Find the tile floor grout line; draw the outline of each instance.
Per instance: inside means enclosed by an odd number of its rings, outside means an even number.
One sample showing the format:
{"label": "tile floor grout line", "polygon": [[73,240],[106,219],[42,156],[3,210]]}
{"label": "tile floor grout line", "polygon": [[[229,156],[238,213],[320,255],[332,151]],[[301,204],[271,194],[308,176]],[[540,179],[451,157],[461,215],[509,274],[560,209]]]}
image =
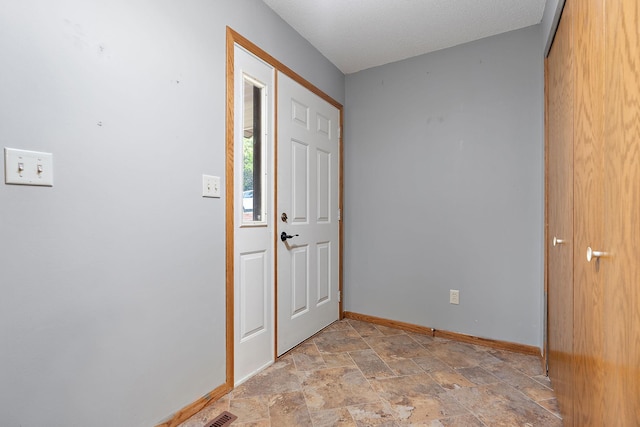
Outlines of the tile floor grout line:
{"label": "tile floor grout line", "polygon": [[[471,408],[466,405],[452,393],[448,392],[447,390],[447,394],[455,400],[458,404],[464,408],[485,427],[489,427],[479,416],[478,414],[471,410]],[[481,385],[476,385],[475,389],[476,388],[480,388]]]}
{"label": "tile floor grout line", "polygon": [[[391,416],[394,421],[399,421],[393,412],[391,403],[389,402],[380,395],[373,386],[370,379],[364,373],[353,357],[352,358],[351,352],[347,352],[348,355],[354,363],[354,364],[361,374],[365,379],[369,385],[371,389],[376,395],[378,399],[383,405],[386,410],[387,406],[391,412]],[[382,360],[379,355],[363,337],[359,334],[361,338],[367,345],[371,351],[373,351],[376,356]]]}
{"label": "tile floor grout line", "polygon": [[535,403],[543,409],[550,413],[552,415],[561,420],[563,420],[562,417],[555,413],[551,411],[547,408],[541,405],[540,404],[539,402],[551,400],[556,399],[554,398],[550,399],[549,399],[538,401],[534,401]]}
{"label": "tile floor grout line", "polygon": [[267,411],[269,426],[271,426],[271,404],[270,406],[271,399],[269,395],[265,396],[266,401]]}
{"label": "tile floor grout line", "polygon": [[301,393],[302,393],[305,404],[305,408],[309,417],[312,427],[314,427],[314,423],[313,418],[310,411],[309,406],[307,399],[307,396],[305,392],[304,387],[302,387]]}
{"label": "tile floor grout line", "polygon": [[[537,404],[538,404],[538,401],[532,397],[531,397],[524,393],[525,392],[521,390],[515,386],[505,381],[503,382],[516,390],[521,394],[527,399]],[[546,387],[549,391],[553,392],[553,390]],[[544,400],[548,400],[546,399],[541,399]],[[526,377],[529,378],[531,377]],[[542,405],[537,405],[540,406]]]}

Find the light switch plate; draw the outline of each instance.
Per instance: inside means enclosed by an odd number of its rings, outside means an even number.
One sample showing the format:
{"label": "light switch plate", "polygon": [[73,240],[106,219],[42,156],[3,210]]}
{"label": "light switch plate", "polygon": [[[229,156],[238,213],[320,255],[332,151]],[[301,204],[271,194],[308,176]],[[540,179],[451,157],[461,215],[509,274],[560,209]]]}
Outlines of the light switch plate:
{"label": "light switch plate", "polygon": [[221,191],[220,187],[221,185],[220,181],[220,177],[215,176],[203,175],[203,187],[202,196],[212,198],[221,198]]}
{"label": "light switch plate", "polygon": [[11,184],[41,186],[53,186],[53,167],[52,154],[48,153],[31,151],[9,148],[5,147],[5,184]]}

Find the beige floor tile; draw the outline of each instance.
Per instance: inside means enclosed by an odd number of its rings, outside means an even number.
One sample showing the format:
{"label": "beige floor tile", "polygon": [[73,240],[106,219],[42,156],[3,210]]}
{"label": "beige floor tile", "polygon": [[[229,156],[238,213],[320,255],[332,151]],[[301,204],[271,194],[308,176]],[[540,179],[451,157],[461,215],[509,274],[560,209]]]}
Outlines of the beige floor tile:
{"label": "beige floor tile", "polygon": [[235,399],[231,400],[228,411],[239,418],[234,422],[241,423],[254,422],[260,420],[269,420],[269,402],[266,396],[251,397],[253,398]]}
{"label": "beige floor tile", "polygon": [[475,367],[461,368],[457,369],[457,371],[470,381],[477,385],[490,384],[495,383],[500,381],[497,377],[493,375],[483,368],[479,366],[473,366]]}
{"label": "beige floor tile", "polygon": [[489,426],[524,426],[529,425],[533,426],[556,427],[562,427],[561,420],[507,384],[499,383],[475,387],[453,390],[449,392],[454,397],[484,423]]}
{"label": "beige floor tile", "polygon": [[374,351],[384,360],[411,359],[430,355],[429,351],[406,334],[401,335],[395,335],[376,337],[370,337],[364,339]]}
{"label": "beige floor tile", "polygon": [[269,412],[272,426],[312,426],[310,415],[305,403],[305,398],[301,391],[272,395],[269,404]]}
{"label": "beige floor tile", "polygon": [[367,380],[357,367],[340,367],[314,371],[307,374],[303,382],[303,387],[307,405],[310,410],[316,411],[372,402],[378,400],[379,398]]}
{"label": "beige floor tile", "polygon": [[425,356],[423,357],[412,358],[413,362],[417,364],[423,371],[428,372],[432,372],[449,368],[449,366],[439,359],[433,356]]}
{"label": "beige floor tile", "polygon": [[326,368],[327,367],[323,358],[316,346],[313,342],[307,344],[303,344],[297,347],[290,353],[294,360],[295,366],[298,371],[306,371]]}
{"label": "beige floor tile", "polygon": [[411,332],[407,334],[412,337],[415,341],[428,348],[431,345],[438,343],[445,342],[449,342],[449,340],[442,338],[438,337],[434,337],[429,334],[422,334]]}
{"label": "beige floor tile", "polygon": [[539,401],[537,403],[544,408],[556,416],[560,418],[561,416],[559,407],[556,398],[551,399]]}
{"label": "beige floor tile", "polygon": [[317,335],[313,340],[321,353],[337,353],[360,350],[364,350],[370,348],[367,344],[354,329],[346,329],[342,330],[336,330],[323,332]]}
{"label": "beige floor tile", "polygon": [[520,371],[510,366],[493,365],[485,368],[485,369],[505,383],[510,385],[517,389],[535,401],[552,399],[555,395],[550,388],[546,387],[539,382],[526,375]]}
{"label": "beige floor tile", "polygon": [[445,389],[455,389],[463,387],[471,387],[475,385],[474,383],[469,380],[459,372],[450,368],[447,369],[430,372],[431,377],[442,387]]}
{"label": "beige floor tile", "polygon": [[447,342],[436,343],[428,347],[432,354],[451,367],[455,369],[460,368],[477,366],[487,358],[496,359],[484,351],[477,350],[473,345],[464,343],[450,341]]}
{"label": "beige floor tile", "polygon": [[271,427],[271,423],[270,420],[266,419],[267,420],[262,420],[244,423],[238,423],[237,420],[233,422],[232,423],[232,427]]}
{"label": "beige floor tile", "polygon": [[389,404],[379,401],[374,403],[352,406],[348,408],[358,427],[378,426],[379,427],[394,427],[400,425],[393,416],[393,412]]}
{"label": "beige floor tile", "polygon": [[386,364],[371,348],[367,350],[362,350],[353,352],[349,352],[349,354],[363,374],[367,378],[382,378],[395,376],[394,372]]}
{"label": "beige floor tile", "polygon": [[425,372],[413,359],[401,359],[397,360],[390,360],[385,362],[393,372],[398,376],[410,375],[414,375],[421,374]]}
{"label": "beige floor tile", "polygon": [[545,375],[538,375],[531,377],[531,378],[548,388],[552,388],[551,382],[549,377]]}
{"label": "beige floor tile", "polygon": [[232,425],[239,427],[293,427],[418,426],[441,427],[532,426],[558,427],[562,425],[556,400],[548,378],[541,373],[541,358],[408,332],[350,319],[334,323],[285,355],[270,367],[253,377],[221,399],[209,405],[179,427],[203,427],[226,409],[239,417]]}
{"label": "beige floor tile", "polygon": [[396,418],[403,422],[422,423],[428,421],[466,414],[469,412],[451,396],[427,374],[407,376],[376,380],[371,381],[372,385],[381,398],[389,402]]}
{"label": "beige floor tile", "polygon": [[331,324],[322,330],[321,332],[340,330],[347,330],[352,329],[352,327],[347,319],[342,319],[344,320],[337,321]]}
{"label": "beige floor tile", "polygon": [[375,328],[380,331],[383,335],[394,335],[405,334],[407,333],[397,328],[393,328],[381,325],[375,325]]}
{"label": "beige floor tile", "polygon": [[314,412],[310,412],[312,423],[314,427],[356,427],[357,425],[347,408],[336,408],[334,409],[326,410]]}
{"label": "beige floor tile", "polygon": [[292,357],[288,356],[278,361],[267,369],[257,374],[236,388],[233,392],[233,398],[243,398],[261,395],[268,395],[301,390],[300,383],[301,385],[300,374],[296,371],[294,362]]}
{"label": "beige floor tile", "polygon": [[440,427],[485,427],[485,425],[473,415],[464,415],[462,416],[454,417],[442,419],[438,420],[439,424],[435,424],[436,426]]}
{"label": "beige floor tile", "polygon": [[352,319],[348,320],[348,321],[351,326],[358,332],[361,337],[377,336],[381,336],[384,334],[380,330],[376,328],[376,326],[370,323]]}
{"label": "beige floor tile", "polygon": [[496,350],[492,349],[487,352],[495,357],[505,362],[529,376],[535,376],[544,374],[540,357],[538,356],[529,355],[511,352],[503,350]]}
{"label": "beige floor tile", "polygon": [[325,363],[327,368],[340,367],[351,366],[355,366],[355,363],[347,351],[344,353],[325,353],[321,355]]}

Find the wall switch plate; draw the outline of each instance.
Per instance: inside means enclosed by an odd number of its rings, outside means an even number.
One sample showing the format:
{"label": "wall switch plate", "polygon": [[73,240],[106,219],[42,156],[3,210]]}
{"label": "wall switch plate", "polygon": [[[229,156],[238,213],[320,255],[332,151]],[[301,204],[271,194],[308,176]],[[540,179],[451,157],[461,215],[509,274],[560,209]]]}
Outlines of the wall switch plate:
{"label": "wall switch plate", "polygon": [[203,187],[202,196],[212,198],[221,198],[221,191],[220,187],[221,185],[220,181],[220,177],[215,176],[203,175]]}
{"label": "wall switch plate", "polygon": [[5,183],[10,184],[40,186],[53,186],[53,170],[52,153],[47,153],[39,152],[15,149],[5,147]]}
{"label": "wall switch plate", "polygon": [[459,303],[459,290],[450,290],[450,304],[454,304],[458,305]]}

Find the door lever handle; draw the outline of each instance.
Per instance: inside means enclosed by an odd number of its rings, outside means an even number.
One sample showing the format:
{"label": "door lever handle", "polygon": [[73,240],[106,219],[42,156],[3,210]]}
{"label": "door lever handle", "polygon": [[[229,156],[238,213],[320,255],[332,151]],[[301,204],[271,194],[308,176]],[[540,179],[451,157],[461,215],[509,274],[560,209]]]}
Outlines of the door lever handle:
{"label": "door lever handle", "polygon": [[586,257],[588,262],[591,262],[592,259],[595,258],[605,257],[609,255],[607,252],[601,251],[596,251],[591,249],[593,248],[589,247],[587,249]]}
{"label": "door lever handle", "polygon": [[285,242],[286,240],[295,237],[300,235],[298,234],[292,235],[288,235],[287,233],[283,231],[280,236],[281,240],[281,241]]}
{"label": "door lever handle", "polygon": [[558,238],[554,236],[553,241],[553,245],[554,247],[558,245],[564,244],[566,240]]}

